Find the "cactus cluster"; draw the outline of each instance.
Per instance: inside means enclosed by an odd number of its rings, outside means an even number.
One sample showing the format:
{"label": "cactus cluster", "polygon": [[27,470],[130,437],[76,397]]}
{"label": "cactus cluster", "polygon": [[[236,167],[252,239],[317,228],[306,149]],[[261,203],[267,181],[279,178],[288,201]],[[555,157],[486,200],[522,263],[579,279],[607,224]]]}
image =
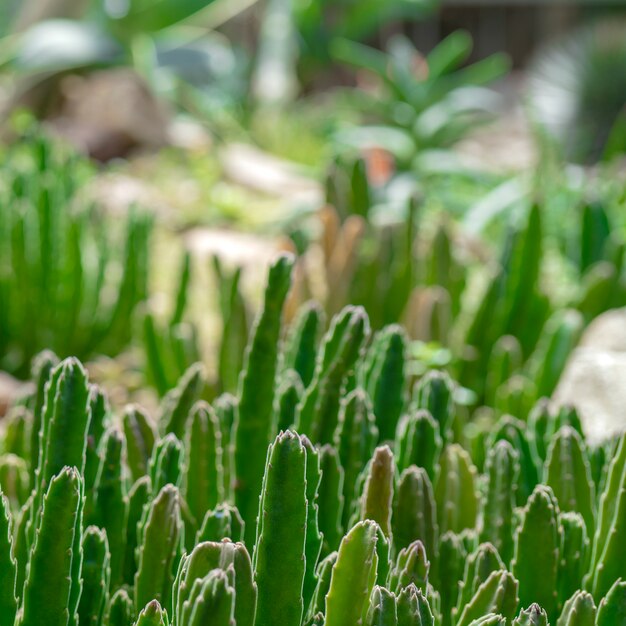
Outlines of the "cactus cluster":
{"label": "cactus cluster", "polygon": [[[162,399],[159,415],[148,415],[139,405],[113,411],[103,390],[90,381],[76,357],[59,361],[52,352],[41,352],[33,362],[32,391],[19,400],[4,422],[0,463],[0,626],[539,626],[626,626],[626,563],[619,548],[626,529],[626,436],[594,448],[587,445],[576,410],[567,407],[557,410],[541,399],[525,416],[492,413],[478,425],[456,401],[458,385],[447,373],[433,370],[417,378],[410,372],[406,332],[394,325],[372,333],[366,310],[350,305],[334,315],[323,337],[320,308],[308,305],[287,331],[281,315],[290,286],[293,258],[283,254],[270,267],[263,305],[251,330],[236,395],[226,393],[207,403],[205,369],[195,364]],[[505,372],[510,352],[503,341],[498,362]]]}
{"label": "cactus cluster", "polygon": [[91,167],[86,159],[60,145],[59,141],[34,127],[28,129],[23,140],[3,150],[0,172],[0,368],[20,376],[27,376],[29,363],[36,353],[46,348],[85,358],[98,354],[116,355],[127,346],[132,336],[132,327],[129,321],[137,307],[147,297],[149,242],[152,220],[148,215],[133,209],[125,219],[107,215],[97,209],[86,193],[86,185],[92,178]]}

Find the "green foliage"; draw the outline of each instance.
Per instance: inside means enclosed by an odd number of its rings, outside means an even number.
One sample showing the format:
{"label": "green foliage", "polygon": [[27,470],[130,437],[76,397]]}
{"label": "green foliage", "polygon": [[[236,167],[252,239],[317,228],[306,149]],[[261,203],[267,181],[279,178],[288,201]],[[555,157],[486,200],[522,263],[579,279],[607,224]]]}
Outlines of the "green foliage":
{"label": "green foliage", "polygon": [[[132,336],[129,321],[140,302],[146,300],[151,220],[134,209],[122,220],[103,214],[85,200],[82,188],[93,178],[88,162],[34,127],[3,154],[2,181],[0,188],[0,270],[0,367],[24,377],[33,356],[46,347],[63,356],[75,355],[83,360],[96,353],[115,355],[127,346]],[[48,366],[44,360],[38,367],[44,376]]]}
{"label": "green foliage", "polygon": [[[349,307],[336,314],[323,340],[317,345],[319,316],[309,304],[289,334],[281,318],[291,274],[291,258],[281,257],[271,268],[262,311],[251,334],[237,396],[223,394],[210,404],[201,398],[205,379],[201,367],[193,367],[163,399],[158,424],[137,406],[112,409],[103,390],[90,384],[85,369],[75,357],[59,362],[51,352],[35,358],[33,397],[13,408],[0,436],[0,466],[21,485],[0,474],[4,495],[0,515],[0,623],[12,626],[51,624],[62,626],[285,626],[507,626],[619,626],[626,605],[620,540],[625,533],[626,436],[598,451],[587,446],[578,413],[570,406],[554,410],[544,401],[533,406],[527,421],[506,415],[483,422],[467,410],[459,384],[447,372],[431,371],[417,379],[408,372],[405,337],[394,325],[369,337],[369,320],[363,308]],[[506,376],[520,365],[513,347],[494,361]],[[294,401],[281,391],[292,376],[298,381]],[[275,430],[290,421],[303,431]]]}

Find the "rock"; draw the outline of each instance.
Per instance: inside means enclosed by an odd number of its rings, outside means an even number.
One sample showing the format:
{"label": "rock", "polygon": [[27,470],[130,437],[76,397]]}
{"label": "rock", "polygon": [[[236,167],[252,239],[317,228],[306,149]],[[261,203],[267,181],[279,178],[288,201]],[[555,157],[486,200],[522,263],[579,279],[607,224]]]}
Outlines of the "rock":
{"label": "rock", "polygon": [[578,346],[572,354],[560,379],[552,399],[554,406],[573,405],[579,412],[586,435],[592,443],[598,443],[616,434],[626,431],[626,307],[609,311],[597,317],[585,331]]}
{"label": "rock", "polygon": [[220,153],[220,158],[226,177],[238,184],[262,193],[282,198],[287,198],[294,202],[308,203],[314,206],[320,206],[323,202],[323,190],[318,182],[303,174],[301,170],[297,165],[271,155],[251,146],[243,144],[229,144]]}
{"label": "rock", "polygon": [[53,125],[60,133],[97,160],[104,161],[123,156],[136,149],[156,149],[168,143],[168,117],[162,105],[156,99],[143,79],[129,68],[118,68],[91,73],[87,77],[69,76],[63,80],[60,87],[63,103],[60,115],[53,121]]}

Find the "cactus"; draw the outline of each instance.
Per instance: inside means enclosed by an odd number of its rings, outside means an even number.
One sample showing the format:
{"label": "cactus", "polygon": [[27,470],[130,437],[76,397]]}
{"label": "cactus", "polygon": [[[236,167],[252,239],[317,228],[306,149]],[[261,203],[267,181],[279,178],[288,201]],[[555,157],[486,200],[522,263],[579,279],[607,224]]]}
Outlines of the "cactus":
{"label": "cactus", "polygon": [[557,626],[594,626],[596,622],[596,607],[592,596],[588,592],[582,591],[577,591],[564,605],[562,612],[557,622]]}
{"label": "cactus", "polygon": [[183,556],[180,563],[173,588],[172,626],[183,626],[208,623],[229,626],[234,623],[243,626],[253,626],[257,595],[256,586],[252,578],[252,566],[249,555],[242,543],[222,542],[204,542],[197,544],[190,554]]}
{"label": "cactus", "polygon": [[553,494],[549,487],[540,485],[535,488],[524,509],[522,523],[515,536],[515,551],[512,566],[512,572],[519,582],[519,593],[522,606],[527,606],[535,600],[544,608],[549,616],[554,616],[557,608],[557,583],[560,537],[559,539],[558,508]]}
{"label": "cactus", "polygon": [[375,586],[370,599],[370,603],[365,623],[366,626],[397,626],[398,622],[396,600],[395,595],[383,587]]}
{"label": "cactus", "polygon": [[320,463],[320,455],[318,451],[305,436],[300,436],[306,452],[306,491],[307,509],[305,555],[305,561],[306,567],[303,590],[304,608],[308,607],[316,587],[317,580],[316,571],[322,548],[323,536],[320,531],[319,518],[318,492],[321,481],[322,473]]}
{"label": "cactus", "polygon": [[493,572],[480,586],[473,597],[460,613],[456,626],[468,626],[474,620],[488,613],[497,613],[510,620],[513,616],[518,604],[517,590],[518,584],[511,574],[504,570]]}
{"label": "cactus", "polygon": [[441,533],[448,531],[458,532],[475,526],[478,509],[478,496],[476,490],[476,471],[467,452],[457,444],[450,444],[444,449],[440,462],[440,472],[435,485],[435,498],[437,503],[438,521]]}
{"label": "cactus", "polygon": [[179,439],[183,437],[186,430],[186,422],[191,409],[195,402],[200,399],[206,382],[206,373],[202,364],[197,363],[188,368],[181,378],[176,387],[169,391],[162,401],[159,422],[163,427],[166,434],[172,433]]}
{"label": "cactus", "polygon": [[319,614],[324,614],[325,608],[326,597],[329,591],[332,573],[333,568],[337,560],[338,552],[332,552],[319,563],[316,571],[317,581],[316,587],[307,612],[307,616],[308,620],[314,619]]}
{"label": "cactus", "polygon": [[522,609],[518,617],[513,621],[513,626],[549,626],[548,618],[546,613],[538,604],[533,603],[526,609]]}
{"label": "cactus", "polygon": [[369,519],[377,522],[382,531],[389,538],[391,534],[391,520],[393,493],[393,485],[395,470],[393,455],[388,445],[376,448],[370,464],[362,498],[360,515],[362,520]]}
{"label": "cactus", "polygon": [[459,583],[463,578],[464,565],[467,552],[460,536],[451,532],[447,532],[440,537],[437,588],[440,594],[442,621],[443,626],[449,626],[452,622],[452,610],[457,604],[459,592]]}
{"label": "cactus", "polygon": [[395,448],[397,456],[398,469],[402,471],[412,465],[424,468],[433,482],[437,476],[437,467],[442,447],[442,441],[437,423],[427,410],[420,410],[406,414],[401,418],[396,431]]}
{"label": "cactus", "polygon": [[38,466],[40,451],[40,432],[42,427],[44,407],[46,398],[46,384],[50,377],[52,370],[58,365],[59,361],[56,355],[52,352],[48,350],[44,350],[33,359],[32,368],[32,375],[35,385],[35,389],[34,402],[32,412],[33,417],[31,426],[30,439],[30,453],[31,487],[35,488],[35,472]]}
{"label": "cactus", "polygon": [[107,397],[103,390],[96,385],[90,385],[89,401],[91,417],[88,431],[87,444],[85,452],[84,486],[86,498],[85,511],[89,515],[93,507],[92,496],[92,491],[95,484],[100,463],[99,447],[104,434],[110,424],[110,409]]}
{"label": "cactus", "polygon": [[178,557],[181,550],[182,530],[182,523],[180,511],[179,493],[176,487],[169,484],[164,486],[146,509],[139,526],[137,557],[137,568],[134,581],[134,603],[136,612],[153,600],[157,600],[164,606],[168,606]]}
{"label": "cactus", "polygon": [[593,535],[595,525],[594,504],[595,500],[594,487],[591,477],[590,467],[582,439],[576,430],[569,426],[564,426],[555,434],[549,449],[545,470],[544,483],[551,487],[557,499],[561,511],[573,511],[578,512],[582,515],[589,535]]}
{"label": "cactus", "polygon": [[505,564],[509,563],[513,555],[513,544],[514,512],[519,471],[518,454],[506,440],[501,440],[489,451],[486,464],[487,484],[482,504],[482,516],[483,522],[479,538],[483,542],[491,542],[497,550]]}
{"label": "cactus", "polygon": [[185,476],[185,487],[184,494],[191,513],[199,524],[207,512],[223,500],[223,487],[224,483],[222,461],[221,434],[218,419],[210,405],[202,401],[195,404],[191,412],[191,423],[186,444],[186,449],[188,453]]}
{"label": "cactus", "polygon": [[223,269],[218,256],[214,254],[212,261],[218,283],[220,312],[223,325],[218,357],[218,376],[221,391],[234,393],[237,387],[239,376],[243,362],[248,329],[248,312],[239,287],[242,271],[241,267],[237,267],[228,275]]}
{"label": "cactus", "polygon": [[343,495],[344,499],[343,520],[344,528],[348,523],[350,512],[349,505],[355,500],[357,478],[374,452],[378,433],[371,407],[366,395],[361,390],[357,389],[346,396],[342,403],[339,416],[339,423],[334,438],[335,446],[338,450],[340,462],[344,472],[344,486]]}
{"label": "cactus", "polygon": [[400,550],[395,563],[388,577],[388,587],[397,594],[403,589],[413,584],[424,592],[426,591],[428,583],[428,575],[430,566],[425,549],[423,544],[419,540],[414,542],[409,546]]}
{"label": "cactus", "polygon": [[151,600],[141,611],[135,623],[135,626],[167,626],[167,615],[157,600]]}
{"label": "cactus", "polygon": [[287,370],[282,374],[281,381],[276,392],[275,404],[276,424],[273,430],[278,432],[292,428],[295,422],[298,405],[304,394],[304,388],[301,379],[295,370]]}
{"label": "cactus", "polygon": [[129,585],[133,584],[134,576],[136,569],[136,551],[138,543],[138,530],[139,524],[142,518],[144,509],[150,500],[152,490],[150,480],[148,476],[144,476],[135,482],[128,493],[128,511],[125,535],[125,548],[123,572],[124,576],[124,582]]}
{"label": "cactus", "polygon": [[471,626],[506,626],[507,621],[503,616],[495,614],[490,614],[472,621]]}
{"label": "cactus", "polygon": [[[82,479],[76,469],[65,467],[51,479],[43,501],[43,506],[29,560],[29,565],[23,591],[20,624],[24,626],[37,626],[43,624],[54,626],[65,626],[74,620],[74,612],[73,599],[81,592],[75,588],[80,584],[75,574],[76,562],[80,563],[81,555],[76,552],[75,534],[80,533],[80,517],[82,494]],[[78,545],[82,540],[78,534]]]}
{"label": "cactus", "polygon": [[307,434],[314,443],[330,443],[338,423],[342,383],[353,368],[360,354],[362,346],[369,334],[369,322],[365,311],[359,307],[347,307],[333,318],[330,328],[325,337],[317,359],[314,376],[301,401],[297,411],[296,429]]}
{"label": "cactus", "polygon": [[123,572],[128,512],[128,499],[123,472],[122,458],[124,454],[125,442],[120,432],[114,428],[110,428],[103,437],[100,454],[102,459],[96,479],[92,521],[106,531],[110,556],[110,572],[113,585],[120,583],[123,576]]}
{"label": "cactus", "polygon": [[291,369],[296,372],[304,387],[308,387],[313,377],[315,368],[315,357],[320,331],[323,325],[324,313],[318,303],[311,301],[300,308],[296,319],[290,328],[283,354],[283,365],[286,370]]}
{"label": "cactus", "polygon": [[431,608],[427,599],[420,589],[411,584],[400,592],[397,598],[397,604],[398,626],[435,626],[435,620]]}
{"label": "cactus", "polygon": [[523,360],[521,347],[517,338],[511,335],[506,335],[499,338],[494,345],[489,357],[485,394],[488,405],[493,405],[496,397],[496,390],[508,380],[520,371]]}
{"label": "cactus", "polygon": [[392,440],[405,402],[404,395],[405,384],[404,380],[407,343],[406,334],[402,327],[391,325],[375,334],[363,365],[360,371],[361,385],[368,394],[371,400],[381,441]]}
{"label": "cactus", "polygon": [[559,604],[563,605],[580,586],[584,576],[589,559],[589,541],[584,521],[581,515],[577,513],[567,512],[559,515],[559,524],[561,528],[560,560],[558,578],[558,594]]}
{"label": "cactus", "polygon": [[394,494],[392,524],[394,543],[397,550],[408,547],[413,541],[418,540],[422,542],[431,561],[436,560],[438,549],[438,529],[436,507],[433,491],[428,475],[424,469],[411,466],[402,472]]}
{"label": "cactus", "polygon": [[598,608],[596,622],[596,626],[610,626],[623,624],[626,619],[626,583],[618,578],[609,590],[604,598],[600,602]]}
{"label": "cactus", "polygon": [[110,580],[110,555],[106,532],[90,525],[85,531],[82,538],[83,560],[82,571],[83,587],[78,609],[80,626],[102,626],[103,622],[105,609],[107,605]]}
{"label": "cactus", "polygon": [[157,494],[163,486],[170,484],[180,488],[183,480],[184,452],[184,446],[182,442],[178,440],[174,434],[170,433],[163,438],[156,442],[149,464],[148,472],[151,481],[152,491]]}
{"label": "cactus", "polygon": [[227,504],[219,505],[213,510],[207,512],[197,533],[195,540],[197,544],[206,541],[216,541],[227,538],[236,541],[243,541],[244,535],[244,523],[236,507]]}
{"label": "cactus", "polygon": [[498,422],[488,438],[487,448],[491,449],[498,440],[507,440],[519,454],[520,474],[519,488],[517,492],[517,505],[524,505],[539,481],[539,473],[538,462],[532,452],[525,424],[520,420],[504,415]]}
{"label": "cactus", "polygon": [[530,378],[535,381],[537,397],[549,396],[553,393],[559,378],[572,351],[578,342],[583,329],[584,323],[583,317],[578,311],[566,309],[556,312],[547,323],[534,353],[530,358],[527,368]]}
{"label": "cactus", "polygon": [[470,554],[466,560],[463,578],[461,585],[456,608],[454,614],[459,615],[462,611],[470,602],[473,596],[477,593],[479,588],[489,577],[494,572],[505,570],[503,562],[495,547],[491,544],[487,543],[483,543],[477,547],[475,551]]}
{"label": "cactus", "polygon": [[622,436],[614,457],[610,464],[604,491],[600,499],[598,520],[594,537],[588,578],[586,586],[597,601],[606,594],[616,580],[626,574],[626,564],[621,557],[620,540],[626,521],[624,510],[626,503],[626,436]]}
{"label": "cactus", "polygon": [[13,626],[18,606],[16,594],[17,564],[13,554],[11,519],[8,501],[3,495],[0,498],[0,504],[1,508],[0,515],[0,626]]}
{"label": "cactus", "polygon": [[156,427],[148,415],[139,407],[135,405],[129,405],[124,411],[123,418],[123,428],[126,441],[127,461],[132,476],[135,481],[147,474],[149,463],[157,437]]}
{"label": "cactus", "polygon": [[213,406],[216,415],[220,424],[220,428],[222,447],[222,462],[224,482],[224,497],[230,499],[234,496],[232,492],[234,480],[234,462],[233,447],[231,439],[233,427],[236,415],[237,399],[232,395],[225,393],[220,396],[214,401]]}
{"label": "cactus", "polygon": [[344,479],[344,471],[340,464],[338,451],[328,444],[321,447],[319,452],[320,460],[321,480],[319,485],[318,494],[319,511],[318,515],[319,527],[322,537],[322,545],[321,556],[325,556],[338,547],[342,536],[342,516],[344,505],[343,487]]}
{"label": "cactus", "polygon": [[59,473],[65,466],[76,467],[79,474],[83,474],[85,466],[85,451],[90,418],[89,393],[86,373],[79,361],[69,357],[52,370],[49,381],[46,387],[45,401],[40,432],[40,451],[36,476],[36,487],[37,497],[33,504],[39,508],[52,477]]}
{"label": "cactus", "polygon": [[375,522],[367,520],[358,523],[348,532],[342,540],[336,561],[333,567],[329,590],[326,599],[326,617],[325,626],[350,626],[365,622],[369,605],[369,598],[375,582],[378,557],[376,552],[377,536],[377,526]]}
{"label": "cactus", "polygon": [[265,460],[265,451],[271,437],[276,372],[278,364],[278,349],[283,305],[290,286],[293,257],[283,254],[270,267],[264,299],[264,307],[255,322],[245,356],[244,366],[239,382],[237,413],[234,428],[234,460],[236,477],[235,490],[235,503],[246,525],[246,541],[250,546],[254,542],[255,520],[258,508],[258,496],[261,491]]}
{"label": "cactus", "polygon": [[454,406],[452,382],[449,376],[445,373],[434,370],[426,374],[420,381],[416,387],[414,393],[414,402],[417,408],[428,410],[439,426],[440,433],[443,440],[447,442],[448,436],[448,431],[451,427],[454,414]]}
{"label": "cactus", "polygon": [[132,626],[134,622],[135,611],[132,601],[125,588],[120,588],[111,598],[107,613],[107,623],[111,626]]}
{"label": "cactus", "polygon": [[[257,539],[253,560],[255,576],[259,592],[255,626],[277,626],[288,623],[299,623],[303,614],[303,589],[306,568],[305,557],[305,546],[307,531],[307,485],[306,481],[308,457],[306,449],[298,435],[289,430],[279,435],[269,449],[259,509]],[[275,558],[280,553],[280,559]]]}

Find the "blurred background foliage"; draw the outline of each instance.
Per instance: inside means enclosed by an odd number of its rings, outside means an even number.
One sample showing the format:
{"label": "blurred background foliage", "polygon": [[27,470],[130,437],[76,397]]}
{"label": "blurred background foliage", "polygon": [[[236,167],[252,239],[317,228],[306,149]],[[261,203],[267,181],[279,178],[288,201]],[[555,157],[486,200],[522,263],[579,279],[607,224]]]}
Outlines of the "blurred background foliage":
{"label": "blurred background foliage", "polygon": [[[399,321],[409,332],[415,376],[428,367],[447,368],[464,384],[467,404],[527,402],[538,393],[552,392],[556,373],[546,374],[545,390],[528,389],[542,354],[561,345],[560,368],[587,323],[604,310],[626,304],[623,263],[626,191],[626,10],[600,3],[467,3],[457,0],[7,0],[0,5],[0,109],[3,143],[0,173],[0,368],[22,377],[33,354],[44,347],[98,361],[102,377],[124,378],[124,388],[139,387],[146,376],[162,396],[194,360],[204,360],[210,370],[212,394],[233,391],[267,259],[284,248],[300,255],[289,312],[308,299],[317,299],[328,319],[347,303],[364,304],[374,328]],[[516,365],[498,385],[482,376],[503,351],[513,354]],[[514,309],[490,311],[488,303],[503,296]],[[46,313],[33,333],[33,306]]]}

